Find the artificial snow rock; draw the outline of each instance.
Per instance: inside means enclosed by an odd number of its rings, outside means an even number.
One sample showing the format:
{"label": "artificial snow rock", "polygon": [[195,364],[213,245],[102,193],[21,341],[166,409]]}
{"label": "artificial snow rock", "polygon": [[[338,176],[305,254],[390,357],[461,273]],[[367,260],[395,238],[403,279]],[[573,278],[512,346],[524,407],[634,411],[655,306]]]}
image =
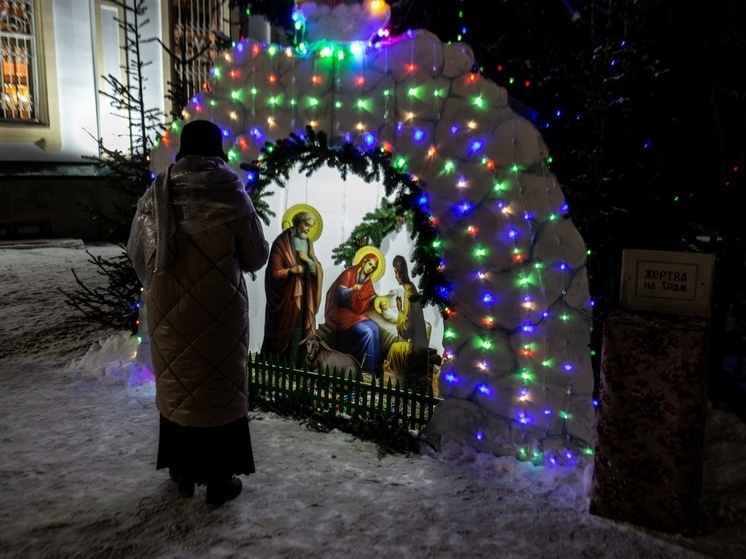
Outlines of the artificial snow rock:
{"label": "artificial snow rock", "polygon": [[379,29],[385,28],[390,17],[390,7],[384,2],[380,1],[375,3],[370,0],[366,0],[356,3],[351,3],[297,0],[296,8],[306,21],[306,30],[304,39],[309,42],[324,40],[343,42],[358,41],[369,41]]}
{"label": "artificial snow rock", "polygon": [[467,77],[471,75],[472,69],[475,63],[475,59],[471,47],[463,43],[453,43],[445,46],[443,55],[444,61],[444,66],[442,72],[443,76],[447,78]]}

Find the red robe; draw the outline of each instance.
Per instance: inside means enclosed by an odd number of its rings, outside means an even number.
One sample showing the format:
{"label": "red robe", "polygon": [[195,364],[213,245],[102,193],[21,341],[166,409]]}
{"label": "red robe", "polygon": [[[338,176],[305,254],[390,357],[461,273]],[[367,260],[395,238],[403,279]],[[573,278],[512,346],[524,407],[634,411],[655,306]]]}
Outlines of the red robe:
{"label": "red robe", "polygon": [[292,239],[292,227],[279,235],[272,245],[265,277],[266,308],[265,315],[264,338],[261,350],[262,354],[271,354],[281,356],[287,353],[294,356],[295,348],[288,348],[295,330],[302,320],[302,339],[316,332],[316,315],[320,307],[323,272],[314,250],[312,241],[309,240],[308,256],[315,262],[317,272],[315,276],[307,270],[302,274],[291,273],[289,269],[303,262],[297,258]]}
{"label": "red robe", "polygon": [[[337,300],[337,289],[342,286],[349,288],[358,283],[358,275],[361,265],[357,264],[343,271],[327,292],[325,307],[325,322],[333,331],[344,331],[364,320],[370,320],[364,313],[373,308],[373,301],[376,295],[371,279],[366,279],[362,288],[358,291],[353,292],[349,300],[341,302]],[[362,263],[367,257],[375,257],[370,254],[361,259]]]}

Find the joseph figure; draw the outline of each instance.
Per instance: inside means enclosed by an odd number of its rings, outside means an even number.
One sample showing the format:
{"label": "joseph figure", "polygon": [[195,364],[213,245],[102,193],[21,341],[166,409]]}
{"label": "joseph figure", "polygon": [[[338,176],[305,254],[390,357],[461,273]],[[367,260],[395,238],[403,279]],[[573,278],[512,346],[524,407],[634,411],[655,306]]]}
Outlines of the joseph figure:
{"label": "joseph figure", "polygon": [[315,253],[312,241],[309,237],[309,232],[315,224],[315,219],[312,213],[303,211],[293,215],[291,227],[285,230],[276,238],[271,247],[265,281],[266,304],[264,334],[261,352],[266,355],[270,354],[294,359],[296,366],[301,366],[305,356],[305,349],[299,345],[304,338],[316,332],[316,317],[322,297],[323,269]]}

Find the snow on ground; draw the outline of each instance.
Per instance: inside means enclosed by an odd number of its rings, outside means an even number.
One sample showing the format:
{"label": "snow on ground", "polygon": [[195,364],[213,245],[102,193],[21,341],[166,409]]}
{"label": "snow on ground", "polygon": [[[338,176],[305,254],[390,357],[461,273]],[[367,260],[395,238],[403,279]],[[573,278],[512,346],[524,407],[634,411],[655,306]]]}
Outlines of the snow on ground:
{"label": "snow on ground", "polygon": [[86,321],[67,305],[59,289],[75,290],[72,268],[90,286],[105,281],[88,261],[88,251],[95,255],[117,255],[118,247],[59,241],[0,245],[0,524],[0,558],[297,558],[388,557],[429,558],[480,557],[523,558],[545,557],[642,558],[746,557],[746,537],[741,533],[746,513],[746,427],[735,416],[713,411],[708,422],[701,533],[692,538],[655,532],[588,514],[588,469],[538,467],[510,458],[485,455],[452,443],[437,453],[425,446],[419,455],[378,455],[376,446],[335,430],[327,435],[264,411],[250,413],[257,473],[244,478],[244,492],[218,510],[205,507],[202,487],[190,501],[180,498],[165,472],[155,470],[158,422],[151,377],[131,357],[135,342],[126,332],[106,331]]}

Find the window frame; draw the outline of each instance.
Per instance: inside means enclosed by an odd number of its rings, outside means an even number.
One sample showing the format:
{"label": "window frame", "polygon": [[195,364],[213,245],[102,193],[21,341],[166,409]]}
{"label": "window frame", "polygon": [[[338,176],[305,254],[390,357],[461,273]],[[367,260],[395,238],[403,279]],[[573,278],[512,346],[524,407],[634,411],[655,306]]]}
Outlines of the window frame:
{"label": "window frame", "polygon": [[[174,33],[177,22],[177,9],[174,5],[174,0],[168,0],[162,3],[162,34],[164,41],[173,52],[177,51],[174,41]],[[220,30],[228,36],[231,35],[231,12],[230,3],[226,0],[214,0],[219,12],[216,16],[221,21]],[[177,72],[176,63],[169,54],[164,51],[163,59],[164,77],[164,91],[167,95],[170,87],[169,83],[175,83],[177,79]],[[167,114],[171,114],[173,109],[173,102],[167,98],[166,101],[166,110]],[[198,87],[191,95],[198,94],[203,91],[202,87]],[[211,36],[213,30],[206,30]],[[211,0],[204,0],[202,1],[208,2]]]}
{"label": "window frame", "polygon": [[33,73],[36,80],[36,97],[34,101],[38,109],[38,118],[33,120],[14,120],[4,119],[0,120],[0,136],[2,142],[34,143],[46,150],[61,150],[61,136],[56,65],[56,58],[54,48],[53,0],[33,0],[36,56],[36,68]]}

